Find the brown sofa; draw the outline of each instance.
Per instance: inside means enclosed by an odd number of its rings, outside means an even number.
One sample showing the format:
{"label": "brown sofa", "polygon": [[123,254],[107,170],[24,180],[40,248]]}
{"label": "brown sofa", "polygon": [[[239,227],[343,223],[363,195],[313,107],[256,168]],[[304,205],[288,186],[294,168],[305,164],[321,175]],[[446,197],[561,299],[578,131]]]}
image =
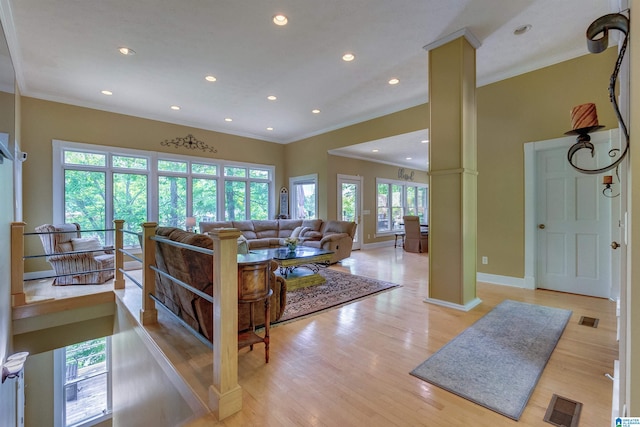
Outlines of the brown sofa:
{"label": "brown sofa", "polygon": [[[187,249],[156,242],[156,265],[158,269],[212,296],[213,284],[213,265],[212,256]],[[213,324],[212,304],[168,279],[156,273],[156,297],[170,310],[181,318],[190,326],[211,341]],[[191,233],[180,229],[171,227],[157,227],[156,236],[191,245],[211,249],[213,248],[213,241],[208,235]],[[274,274],[277,265],[274,261],[270,261],[271,270],[270,277],[270,286],[273,291],[270,301],[270,316],[271,322],[277,321],[282,315],[286,302],[286,286],[284,280]],[[249,329],[249,304],[238,304],[238,331]],[[254,304],[255,318],[258,326],[264,323],[264,304]]]}
{"label": "brown sofa", "polygon": [[278,219],[276,220],[254,220],[232,221],[199,222],[200,232],[205,233],[217,228],[235,228],[241,231],[242,235],[247,241],[249,249],[255,249],[285,246],[284,239],[297,233],[301,245],[329,250],[334,252],[331,261],[331,265],[350,256],[356,229],[356,222],[330,220],[324,221],[319,219],[311,220]]}

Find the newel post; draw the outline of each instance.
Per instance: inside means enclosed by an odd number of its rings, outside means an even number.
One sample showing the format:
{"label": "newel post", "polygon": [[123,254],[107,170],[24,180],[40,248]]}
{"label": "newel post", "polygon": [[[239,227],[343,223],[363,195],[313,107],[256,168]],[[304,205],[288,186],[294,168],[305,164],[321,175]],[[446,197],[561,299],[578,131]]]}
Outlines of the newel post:
{"label": "newel post", "polygon": [[228,228],[215,230],[209,233],[213,240],[213,360],[213,383],[209,389],[209,404],[219,421],[242,409],[242,390],[238,384],[237,360],[238,356],[238,291],[237,254],[237,239],[240,235],[239,229]]}
{"label": "newel post", "polygon": [[155,295],[155,275],[150,266],[155,265],[155,250],[156,246],[155,242],[149,239],[156,234],[157,223],[153,222],[146,222],[142,224],[143,230],[142,248],[144,264],[143,269],[142,307],[140,311],[140,321],[142,325],[145,325],[157,323],[157,310],[153,299],[148,295]]}
{"label": "newel post", "polygon": [[114,220],[115,228],[115,272],[114,289],[124,289],[125,285],[124,276],[122,272],[124,260],[124,256],[121,251],[123,247],[123,228],[124,220]]}
{"label": "newel post", "polygon": [[12,222],[11,226],[11,302],[13,307],[24,305],[26,304],[26,298],[24,292],[24,229],[26,224],[23,222]]}

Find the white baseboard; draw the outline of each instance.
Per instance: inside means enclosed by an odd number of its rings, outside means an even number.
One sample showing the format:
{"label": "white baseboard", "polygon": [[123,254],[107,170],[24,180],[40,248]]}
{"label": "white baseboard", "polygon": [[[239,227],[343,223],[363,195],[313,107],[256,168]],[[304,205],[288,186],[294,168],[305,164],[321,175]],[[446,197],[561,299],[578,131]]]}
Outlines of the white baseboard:
{"label": "white baseboard", "polygon": [[424,300],[424,302],[442,306],[466,312],[471,310],[482,302],[478,297],[469,302],[463,305],[437,299],[427,297]]}
{"label": "white baseboard", "polygon": [[[393,240],[385,240],[387,241],[375,242],[377,243],[362,244],[361,247],[362,250],[376,249],[391,246],[393,246],[394,242]],[[402,249],[402,247],[398,245],[398,249]]]}
{"label": "white baseboard", "polygon": [[534,289],[536,288],[529,283],[529,281],[524,278],[520,278],[507,276],[496,275],[484,273],[477,273],[477,281],[482,282],[501,285],[521,288],[528,289]]}

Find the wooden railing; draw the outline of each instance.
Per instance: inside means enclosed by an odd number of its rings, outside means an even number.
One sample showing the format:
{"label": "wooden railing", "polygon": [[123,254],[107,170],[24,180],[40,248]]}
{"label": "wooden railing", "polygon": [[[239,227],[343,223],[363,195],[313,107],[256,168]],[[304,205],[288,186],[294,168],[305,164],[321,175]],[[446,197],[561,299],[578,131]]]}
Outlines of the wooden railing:
{"label": "wooden railing", "polygon": [[[237,229],[219,229],[209,233],[213,241],[213,296],[212,300],[214,321],[213,338],[213,383],[209,388],[209,407],[219,420],[226,418],[242,409],[242,391],[237,381],[238,344],[237,325],[238,311],[237,274],[237,238],[241,235]],[[155,291],[155,232],[158,224],[150,221],[141,225],[143,229],[141,238],[142,254],[141,258],[123,248],[124,234],[132,232],[124,229],[124,220],[114,220],[115,230],[114,246],[115,254],[114,290],[125,289],[125,276],[129,277],[124,268],[125,256],[140,261],[143,267],[142,282],[142,297],[139,321],[142,326],[158,323],[156,304],[154,299]],[[11,226],[11,295],[13,308],[27,304],[24,291],[24,222],[14,222]],[[193,247],[193,251],[203,249]]]}

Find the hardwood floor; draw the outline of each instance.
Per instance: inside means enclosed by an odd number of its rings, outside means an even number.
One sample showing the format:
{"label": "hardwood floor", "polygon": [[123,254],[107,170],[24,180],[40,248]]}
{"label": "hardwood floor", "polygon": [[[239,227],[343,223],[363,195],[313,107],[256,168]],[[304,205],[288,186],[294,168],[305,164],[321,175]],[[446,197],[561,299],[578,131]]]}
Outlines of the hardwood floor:
{"label": "hardwood floor", "polygon": [[[217,424],[209,416],[192,422],[188,426],[453,426],[544,426],[543,417],[553,394],[583,403],[580,426],[609,426],[612,383],[604,374],[613,374],[613,364],[617,356],[615,304],[608,300],[542,290],[533,291],[478,282],[477,292],[482,304],[467,313],[423,302],[428,290],[428,260],[426,254],[405,253],[401,248],[386,248],[354,252],[350,258],[330,268],[396,283],[403,286],[328,312],[271,328],[271,363],[264,364],[264,350],[258,345],[254,351],[241,350],[239,357],[239,383],[243,390],[243,410]],[[411,376],[410,371],[499,303],[506,299],[510,299],[573,310],[572,317],[532,395],[520,421],[516,422]],[[180,333],[178,338],[164,330],[170,323],[161,316],[161,325],[149,332],[196,392],[205,401],[211,370],[211,358],[204,346]],[[600,319],[597,328],[578,325],[581,315]]]}

